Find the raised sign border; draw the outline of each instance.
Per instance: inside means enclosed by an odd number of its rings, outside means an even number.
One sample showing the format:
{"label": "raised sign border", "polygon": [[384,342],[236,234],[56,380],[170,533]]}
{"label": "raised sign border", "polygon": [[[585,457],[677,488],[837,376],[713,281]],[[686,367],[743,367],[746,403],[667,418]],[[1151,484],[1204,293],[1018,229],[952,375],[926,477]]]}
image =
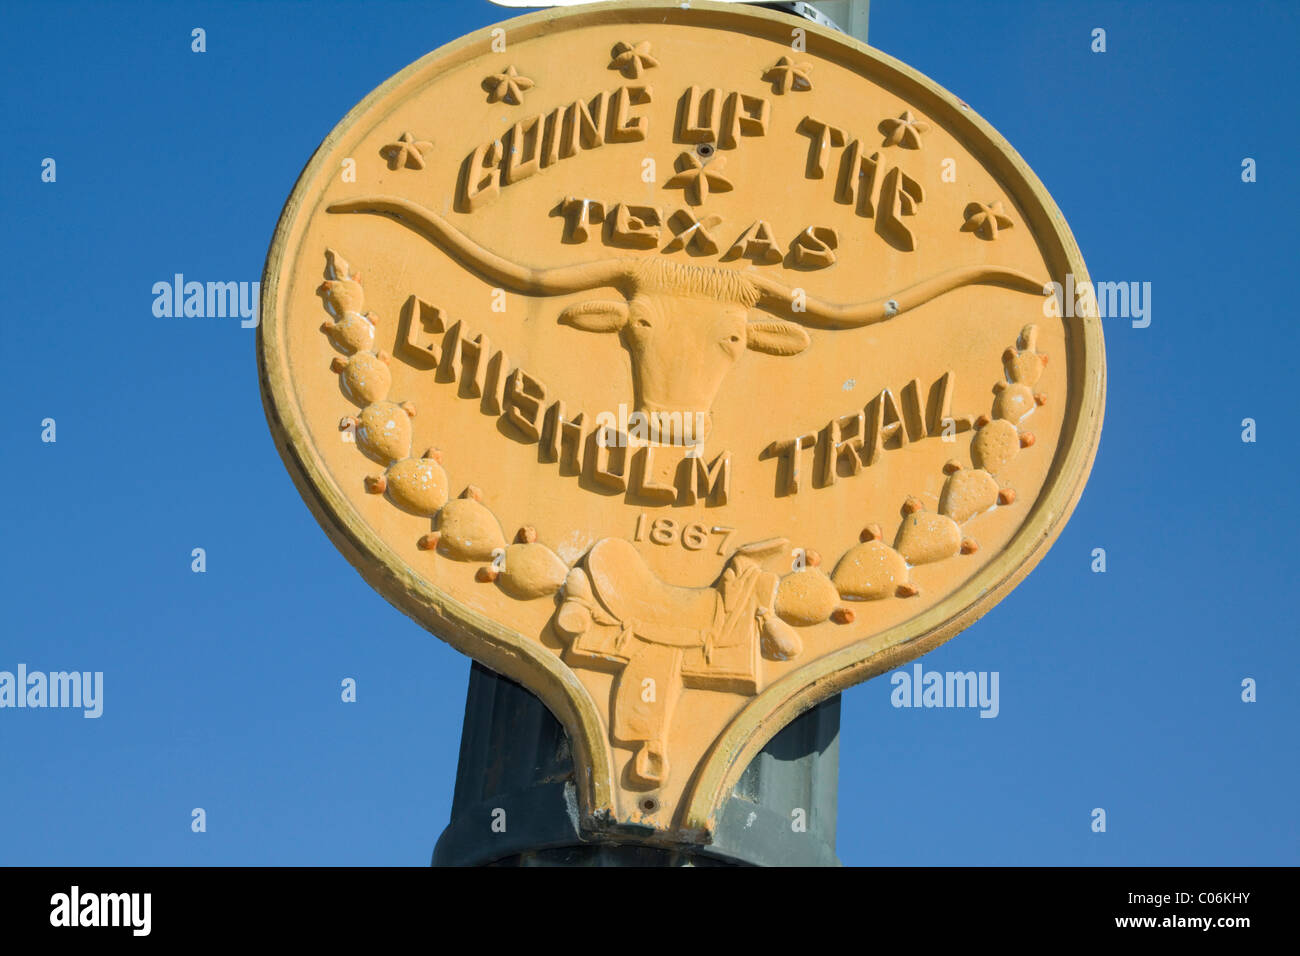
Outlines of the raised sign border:
{"label": "raised sign border", "polygon": [[[530,688],[563,724],[573,743],[581,828],[591,834],[621,829],[614,810],[615,762],[599,710],[573,671],[554,653],[439,592],[392,550],[362,521],[316,455],[296,399],[281,337],[280,276],[282,261],[315,211],[304,206],[308,192],[340,137],[363,114],[429,72],[452,67],[484,52],[496,27],[504,27],[513,42],[559,28],[556,21],[578,18],[587,23],[716,23],[720,18],[737,27],[787,44],[796,25],[806,31],[809,55],[849,62],[947,126],[1018,202],[1056,281],[1072,272],[1077,285],[1089,279],[1080,251],[1053,199],[1018,153],[966,104],[914,69],[848,36],[759,7],[673,0],[646,0],[642,4],[610,3],[547,10],[491,25],[433,51],[388,79],[351,110],[323,141],[300,176],[277,224],[263,273],[257,348],[263,402],[275,443],[301,495],[336,546],[370,584],[392,604],[457,649]],[[1025,577],[1055,541],[1081,494],[1096,453],[1104,411],[1105,361],[1101,321],[1094,313],[1065,319],[1070,384],[1056,459],[1031,512],[1002,552],[974,577],[930,609],[878,635],[893,645],[874,657],[863,657],[865,639],[802,666],[751,698],[710,749],[687,790],[672,830],[636,833],[640,839],[708,842],[719,812],[745,768],[771,737],[800,713],[842,690],[921,656],[968,627]]]}

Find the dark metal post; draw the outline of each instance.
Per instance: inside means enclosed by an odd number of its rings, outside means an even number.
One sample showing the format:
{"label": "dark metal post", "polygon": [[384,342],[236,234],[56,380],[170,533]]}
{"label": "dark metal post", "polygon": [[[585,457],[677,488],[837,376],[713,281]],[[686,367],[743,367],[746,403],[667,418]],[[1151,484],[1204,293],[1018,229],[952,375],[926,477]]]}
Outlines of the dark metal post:
{"label": "dark metal post", "polygon": [[630,843],[588,842],[579,834],[571,750],[562,726],[530,691],[476,663],[471,672],[451,818],[437,844],[432,861],[435,866],[484,865],[513,866],[839,865],[834,851],[837,803],[839,695],[804,713],[774,737],[748,767],[723,810],[713,845],[675,850]]}

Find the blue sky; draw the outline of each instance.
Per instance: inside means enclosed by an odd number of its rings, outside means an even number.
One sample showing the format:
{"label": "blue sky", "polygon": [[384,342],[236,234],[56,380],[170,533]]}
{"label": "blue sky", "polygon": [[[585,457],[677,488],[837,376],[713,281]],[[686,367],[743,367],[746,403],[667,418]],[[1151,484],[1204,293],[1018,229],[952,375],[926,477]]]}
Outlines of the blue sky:
{"label": "blue sky", "polygon": [[[290,482],[271,443],[258,394],[253,332],[234,319],[155,318],[151,286],[172,276],[257,281],[280,208],[314,147],[366,92],[427,51],[506,15],[480,0],[451,3],[10,4],[0,39],[6,136],[1,161],[5,320],[1,669],[105,671],[105,715],[92,721],[71,710],[0,710],[0,864],[425,864],[448,817],[469,663],[374,594],[327,540]],[[893,709],[887,678],[844,694],[838,852],[848,864],[1293,864],[1300,863],[1297,628],[1292,612],[1297,509],[1280,504],[1296,468],[1294,361],[1300,338],[1287,296],[1300,205],[1295,53],[1300,7],[1288,4],[872,1],[871,42],[957,93],[1018,148],[1063,209],[1095,279],[1152,282],[1151,326],[1106,320],[1109,397],[1100,453],[1081,503],[1053,550],[1022,585],[963,635],[923,659],[926,669],[999,671],[1000,711]],[[339,703],[339,681],[357,679],[358,703]],[[207,810],[208,832],[191,833],[191,808]],[[192,548],[206,548],[207,573],[190,572]],[[207,30],[207,53],[190,52],[194,26]],[[1107,833],[1091,832],[1092,808],[1107,809]],[[1242,158],[1257,160],[1258,182],[1241,182]],[[41,182],[42,158],[56,158],[57,182]],[[1107,549],[1107,573],[1090,572],[1095,547]],[[57,443],[41,442],[42,419],[57,420]],[[1241,702],[1241,681],[1257,680],[1258,702]],[[1241,442],[1244,417],[1257,420],[1258,442]],[[1095,27],[1107,33],[1105,54],[1090,51]]]}

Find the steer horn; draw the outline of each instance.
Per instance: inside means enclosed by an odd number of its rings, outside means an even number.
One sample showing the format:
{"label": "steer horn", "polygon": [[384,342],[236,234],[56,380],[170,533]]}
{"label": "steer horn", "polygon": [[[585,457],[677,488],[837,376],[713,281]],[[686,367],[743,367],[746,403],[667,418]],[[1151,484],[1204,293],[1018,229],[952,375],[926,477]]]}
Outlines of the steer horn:
{"label": "steer horn", "polygon": [[785,315],[801,324],[837,329],[858,327],[879,322],[921,305],[959,287],[975,284],[1001,284],[1018,291],[1045,295],[1048,284],[1019,271],[995,266],[970,266],[953,269],[922,281],[899,292],[864,303],[835,304],[822,301],[812,296],[805,296],[805,311],[791,311],[793,290],[769,276],[755,273],[748,276],[762,290],[759,304],[776,313]]}
{"label": "steer horn", "polygon": [[331,204],[327,211],[334,213],[373,213],[391,216],[424,234],[464,263],[504,286],[520,292],[544,295],[559,295],[609,286],[624,287],[628,285],[636,262],[635,258],[623,257],[546,269],[537,269],[513,263],[479,245],[432,210],[394,196],[370,196]]}
{"label": "steer horn", "polygon": [[[617,287],[629,298],[636,292],[638,264],[645,260],[626,256],[567,266],[539,269],[513,263],[484,248],[432,210],[399,197],[378,195],[331,203],[329,213],[371,213],[391,216],[427,236],[462,262],[504,286],[520,292],[542,295],[559,295],[605,287]],[[802,324],[836,329],[857,327],[878,322],[919,306],[957,288],[974,284],[998,284],[1023,292],[1045,295],[1048,284],[1016,270],[994,266],[959,267],[922,281],[902,291],[863,303],[834,304],[806,295],[804,311],[792,311],[793,289],[759,272],[727,270],[749,282],[759,291],[759,305]]]}

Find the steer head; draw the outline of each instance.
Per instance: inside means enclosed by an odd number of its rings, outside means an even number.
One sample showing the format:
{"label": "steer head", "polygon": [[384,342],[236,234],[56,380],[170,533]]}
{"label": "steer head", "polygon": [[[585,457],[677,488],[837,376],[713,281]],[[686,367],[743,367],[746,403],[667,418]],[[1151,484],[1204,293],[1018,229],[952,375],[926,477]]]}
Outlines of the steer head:
{"label": "steer head", "polygon": [[762,291],[743,275],[730,270],[702,268],[650,258],[632,272],[628,297],[622,300],[590,300],[566,308],[559,321],[583,331],[617,333],[631,357],[636,410],[652,416],[662,413],[698,416],[704,438],[710,426],[709,410],[724,377],[746,348],[778,357],[798,354],[808,347],[811,339],[800,325],[753,311]]}
{"label": "steer head", "polygon": [[726,372],[746,348],[770,355],[791,356],[806,350],[810,341],[801,325],[843,330],[886,320],[957,288],[976,283],[996,284],[1042,296],[1053,288],[1021,272],[996,266],[978,265],[951,269],[897,292],[867,302],[831,303],[792,289],[762,271],[683,264],[657,255],[621,257],[540,270],[507,260],[481,246],[435,212],[401,197],[369,196],[331,204],[330,213],[371,213],[391,216],[428,238],[468,267],[498,285],[524,294],[553,296],[613,288],[621,298],[589,300],[565,309],[559,321],[587,332],[617,332],[631,357],[637,409],[647,413],[707,414]]}

